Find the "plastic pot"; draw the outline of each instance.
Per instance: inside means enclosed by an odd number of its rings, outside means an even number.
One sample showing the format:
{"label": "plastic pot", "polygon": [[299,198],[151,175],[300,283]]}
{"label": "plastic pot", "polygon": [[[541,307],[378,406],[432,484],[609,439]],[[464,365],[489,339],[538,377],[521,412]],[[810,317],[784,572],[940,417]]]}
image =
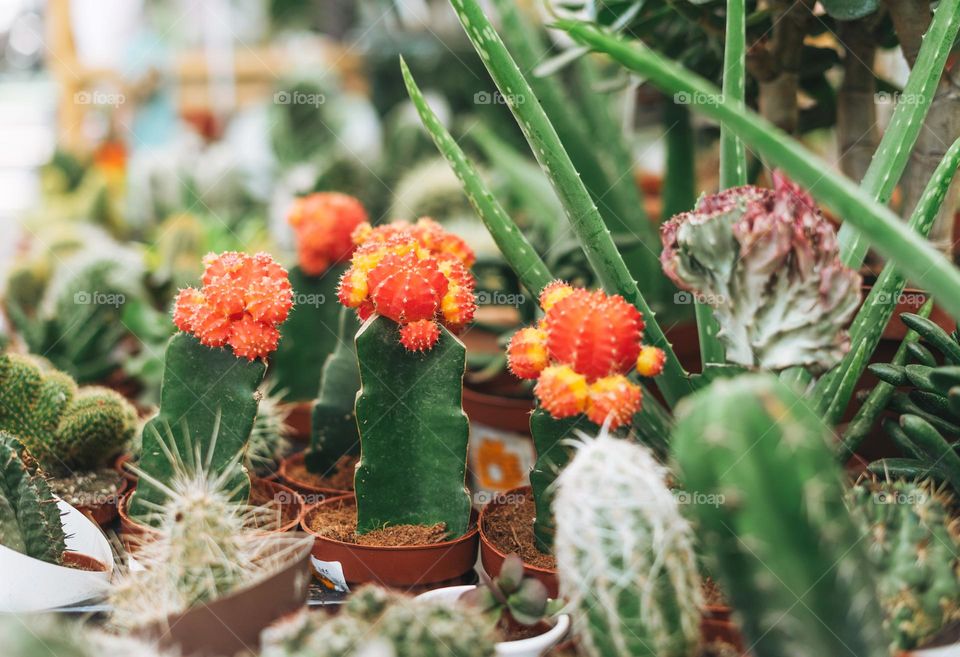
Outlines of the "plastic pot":
{"label": "plastic pot", "polygon": [[310,527],[311,519],[317,514],[345,501],[355,503],[354,495],[348,495],[322,501],[307,508],[300,526],[315,537],[313,555],[319,561],[340,562],[346,582],[351,585],[371,582],[390,587],[412,590],[421,589],[453,581],[458,581],[473,570],[475,564],[479,537],[476,523],[465,535],[449,541],[421,546],[371,546],[349,543],[321,536]]}
{"label": "plastic pot", "polygon": [[301,401],[299,402],[289,402],[282,405],[288,414],[286,420],[286,424],[290,427],[291,431],[289,438],[295,442],[306,443],[310,441],[311,433],[312,415],[313,401]]}
{"label": "plastic pot", "polygon": [[307,500],[308,504],[314,504],[328,498],[342,496],[353,491],[319,487],[298,478],[293,473],[294,468],[302,467],[306,456],[304,452],[299,452],[283,459],[280,464],[278,472],[281,479],[286,485],[297,491]]}
{"label": "plastic pot", "polygon": [[[515,499],[521,495],[531,495],[531,490],[529,486],[514,488],[501,496],[497,496],[484,506],[480,513],[478,524],[480,539],[480,551],[481,563],[485,571],[492,577],[496,577],[499,573],[503,563],[508,555],[493,544],[485,532],[484,527],[484,519],[490,511],[499,506],[510,504],[510,500]],[[556,598],[559,594],[559,583],[556,570],[537,567],[524,562],[523,567],[525,575],[541,581],[546,587],[551,598]]]}
{"label": "plastic pot", "polygon": [[[566,614],[559,614],[553,626],[545,625],[543,633],[535,636],[520,640],[497,642],[495,646],[495,656],[500,657],[539,657],[558,644],[568,632],[570,627],[570,616]],[[441,601],[450,605],[455,605],[462,594],[476,588],[474,585],[466,585],[440,588],[417,595],[418,599]]]}

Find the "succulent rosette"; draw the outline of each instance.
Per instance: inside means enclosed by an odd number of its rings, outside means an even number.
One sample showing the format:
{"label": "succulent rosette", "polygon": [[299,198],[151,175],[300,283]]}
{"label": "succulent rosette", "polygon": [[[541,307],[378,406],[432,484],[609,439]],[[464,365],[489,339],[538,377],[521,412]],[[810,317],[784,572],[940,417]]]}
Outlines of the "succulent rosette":
{"label": "succulent rosette", "polygon": [[438,340],[440,323],[456,333],[472,320],[476,307],[474,292],[475,282],[469,270],[475,259],[473,252],[463,240],[447,232],[433,220],[422,218],[414,224],[397,222],[374,228],[365,222],[354,231],[353,238],[358,245],[351,260],[351,265],[341,279],[337,297],[344,306],[356,308],[362,321],[375,314],[389,318],[400,325],[401,344],[411,351],[429,351]]}
{"label": "succulent rosette", "polygon": [[288,222],[296,233],[299,265],[305,274],[318,277],[335,264],[349,260],[354,247],[352,234],[355,229],[369,220],[361,202],[349,195],[333,192],[318,192],[296,199],[288,214]]}
{"label": "succulent rosette", "polygon": [[619,295],[610,296],[599,290],[593,291],[573,287],[561,281],[555,281],[542,290],[539,301],[545,315],[538,325],[521,329],[512,338],[507,352],[510,370],[519,378],[537,380],[534,392],[542,408],[555,418],[560,419],[583,413],[597,425],[609,420],[611,430],[628,424],[642,405],[641,388],[627,377],[634,368],[640,376],[653,377],[662,371],[665,355],[659,348],[641,345],[644,325],[641,313]]}
{"label": "succulent rosette", "polygon": [[850,347],[846,328],[861,300],[861,276],[841,263],[835,231],[806,192],[776,171],[773,190],[746,185],[701,198],[693,211],[675,216],[660,229],[663,247],[661,259],[665,273],[681,288],[696,293],[697,299],[713,308],[729,363],[777,371],[799,365],[819,372],[835,365]]}
{"label": "succulent rosette", "polygon": [[293,296],[286,270],[267,253],[248,254],[236,252],[226,252],[221,254],[208,254],[204,259],[205,268],[200,289],[190,287],[180,290],[175,303],[174,322],[179,330],[193,334],[204,345],[211,347],[230,346],[236,356],[250,360],[264,358],[276,349],[280,336],[278,325],[284,322],[293,304]]}

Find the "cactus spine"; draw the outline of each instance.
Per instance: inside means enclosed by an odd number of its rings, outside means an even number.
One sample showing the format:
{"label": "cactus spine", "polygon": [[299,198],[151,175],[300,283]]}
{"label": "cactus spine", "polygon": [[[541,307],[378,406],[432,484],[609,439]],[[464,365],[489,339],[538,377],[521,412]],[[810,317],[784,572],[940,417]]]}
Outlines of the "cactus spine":
{"label": "cactus spine", "polygon": [[935,490],[929,483],[864,481],[854,487],[849,495],[852,511],[870,542],[869,552],[880,573],[878,584],[881,605],[885,613],[885,625],[895,650],[910,650],[922,644],[948,624],[960,618],[960,522],[952,514],[953,501],[951,497]]}
{"label": "cactus spine", "polygon": [[558,479],[554,509],[557,525],[555,548],[562,594],[568,599],[582,644],[589,656],[622,655],[658,657],[690,657],[698,643],[702,596],[691,528],[679,513],[677,502],[664,482],[667,472],[645,447],[609,436],[604,429],[597,438],[584,440]]}
{"label": "cactus spine", "polygon": [[52,492],[23,446],[12,436],[0,430],[0,544],[31,557],[55,564],[59,564],[66,546],[59,510]]}
{"label": "cactus spine", "polygon": [[855,654],[862,657],[885,655],[880,610],[860,535],[844,505],[842,474],[826,441],[829,431],[817,415],[789,388],[770,375],[752,375],[717,381],[682,403],[671,442],[685,489],[699,502],[692,507],[703,541],[705,562],[742,616],[742,628],[756,656]]}

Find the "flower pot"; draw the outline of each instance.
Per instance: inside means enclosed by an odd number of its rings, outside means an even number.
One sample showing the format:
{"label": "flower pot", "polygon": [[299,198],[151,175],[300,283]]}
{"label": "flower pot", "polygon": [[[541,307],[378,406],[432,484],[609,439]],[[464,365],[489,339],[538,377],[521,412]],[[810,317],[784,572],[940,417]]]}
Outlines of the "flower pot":
{"label": "flower pot", "polygon": [[739,653],[744,654],[744,644],[743,639],[736,625],[730,619],[722,620],[710,617],[705,614],[701,619],[700,629],[702,638],[704,644],[717,643],[724,643],[734,647]]}
{"label": "flower pot", "polygon": [[133,455],[128,453],[117,456],[113,463],[113,466],[128,483],[129,488],[135,487],[138,481],[138,475],[127,467],[133,464]]}
{"label": "flower pot", "polygon": [[105,529],[115,521],[118,516],[118,510],[119,502],[131,485],[129,479],[122,475],[118,475],[119,482],[118,482],[115,495],[109,498],[90,504],[78,504],[74,506],[93,522]]}
{"label": "flower pot", "polygon": [[315,536],[313,554],[319,561],[340,562],[346,581],[351,585],[371,582],[386,586],[410,590],[423,589],[430,586],[458,580],[472,571],[476,561],[478,534],[476,524],[464,535],[452,540],[426,545],[404,546],[374,546],[360,545],[337,540],[319,535],[310,525],[311,517],[344,501],[355,503],[352,495],[322,501],[307,509],[301,522],[302,529]]}
{"label": "flower pot", "polygon": [[67,539],[67,552],[63,554],[64,565],[51,564],[30,557],[0,545],[0,581],[4,582],[0,590],[0,613],[23,613],[43,611],[99,598],[109,590],[111,573],[114,563],[110,546],[100,529],[77,509],[62,501],[58,502]]}
{"label": "flower pot", "polygon": [[309,565],[311,542],[306,535],[302,535],[304,540],[293,547],[288,564],[274,574],[259,582],[214,601],[196,606],[182,613],[170,616],[166,622],[146,627],[137,633],[142,637],[157,642],[161,648],[176,650],[185,657],[211,657],[258,652],[261,631],[280,618],[301,608],[306,602],[310,580]]}
{"label": "flower pot", "polygon": [[[499,642],[495,643],[495,656],[500,657],[539,657],[558,644],[568,632],[570,627],[570,616],[566,614],[561,614],[556,617],[556,622],[551,626],[544,623],[543,633],[525,639]],[[460,586],[446,587],[429,591],[419,595],[417,599],[440,601],[453,606],[463,593],[475,589],[474,585]]]}
{"label": "flower pot", "polygon": [[478,500],[483,494],[489,499],[492,494],[528,484],[528,474],[537,458],[529,430],[530,415],[534,407],[533,399],[528,396],[519,397],[504,394],[495,386],[486,386],[482,389],[464,386],[462,404],[470,421],[469,472],[471,479],[471,489]]}
{"label": "flower pot", "polygon": [[[478,525],[480,537],[480,555],[483,568],[492,578],[498,575],[504,561],[508,555],[498,547],[494,545],[484,528],[485,519],[493,508],[506,504],[510,504],[519,497],[532,494],[529,486],[514,488],[503,495],[495,497],[481,510]],[[556,598],[559,593],[559,584],[556,569],[538,567],[524,562],[523,566],[525,575],[541,581],[547,588],[549,597]]]}
{"label": "flower pot", "polygon": [[285,484],[302,495],[309,505],[319,502],[331,497],[338,497],[352,492],[352,490],[343,490],[318,486],[297,476],[296,470],[303,467],[305,456],[305,452],[299,452],[282,459],[278,472],[281,479]]}
{"label": "flower pot", "polygon": [[282,405],[288,414],[286,419],[286,423],[290,429],[290,433],[289,437],[293,442],[308,443],[311,437],[312,411],[314,402],[312,401],[289,402]]}

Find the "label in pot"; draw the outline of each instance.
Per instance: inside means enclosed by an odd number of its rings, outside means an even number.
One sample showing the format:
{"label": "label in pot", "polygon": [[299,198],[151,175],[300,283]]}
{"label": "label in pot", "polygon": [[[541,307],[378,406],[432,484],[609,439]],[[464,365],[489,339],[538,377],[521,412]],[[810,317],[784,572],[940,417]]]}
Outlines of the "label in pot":
{"label": "label in pot", "polygon": [[479,506],[493,498],[495,494],[528,484],[528,473],[535,461],[536,455],[530,436],[493,428],[477,422],[471,422],[470,429],[469,466],[471,482],[471,489],[474,493],[474,503]]}

